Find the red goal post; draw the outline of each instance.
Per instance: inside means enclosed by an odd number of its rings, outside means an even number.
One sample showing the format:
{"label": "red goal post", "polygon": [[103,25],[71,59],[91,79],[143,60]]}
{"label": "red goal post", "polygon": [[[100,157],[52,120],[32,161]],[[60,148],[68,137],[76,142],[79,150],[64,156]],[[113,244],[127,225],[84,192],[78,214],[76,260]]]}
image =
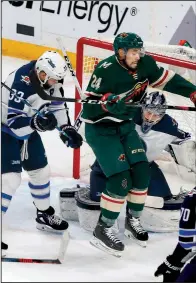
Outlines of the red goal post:
{"label": "red goal post", "polygon": [[[195,49],[190,48],[176,45],[161,45],[149,43],[144,44],[146,50],[146,54],[150,55],[159,63],[167,64],[168,66],[179,67],[181,68],[178,68],[185,71],[186,70],[190,71],[188,79],[192,81],[195,75],[196,65],[196,53]],[[83,37],[78,40],[77,44],[76,63],[76,75],[80,85],[83,89],[83,84],[84,74],[88,73],[90,79],[90,75],[99,61],[107,57],[103,55],[99,57],[99,52],[94,52],[89,49],[97,48],[95,50],[101,50],[105,52],[110,51],[112,55],[113,50],[112,43],[108,41],[104,41],[85,37]],[[81,160],[80,157],[80,153],[81,149],[75,149],[73,156],[73,178],[78,179],[80,178],[80,164]],[[75,114],[74,119],[76,119],[81,110],[81,104],[77,103],[75,105]],[[75,94],[75,98],[81,98],[76,88]],[[85,50],[86,46],[89,50],[91,54],[85,54]],[[89,62],[89,64],[85,65],[85,62]],[[190,119],[193,120],[192,116]],[[192,76],[192,79],[189,77]]]}

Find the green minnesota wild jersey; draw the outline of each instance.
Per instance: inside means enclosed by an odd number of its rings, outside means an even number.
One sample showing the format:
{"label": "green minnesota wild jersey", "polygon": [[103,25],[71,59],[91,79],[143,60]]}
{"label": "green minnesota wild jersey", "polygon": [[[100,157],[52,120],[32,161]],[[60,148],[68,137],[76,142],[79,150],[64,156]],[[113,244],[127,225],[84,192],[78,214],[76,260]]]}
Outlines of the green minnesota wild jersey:
{"label": "green minnesota wild jersey", "polygon": [[[139,60],[137,70],[133,71],[130,70],[121,65],[115,55],[113,55],[99,62],[92,75],[85,93],[88,98],[95,99],[100,99],[104,94],[109,93],[123,96],[126,101],[133,102],[140,101],[145,92],[146,88],[149,86],[154,87],[171,92],[187,97],[189,97],[196,92],[196,86],[186,80],[177,74],[170,70],[166,70],[162,67],[157,66],[156,62],[150,55],[146,55]],[[103,105],[97,104],[83,104],[83,109],[81,118],[84,122],[89,123],[105,122],[106,121],[111,120],[115,122],[121,122],[125,120],[132,120],[138,108],[127,107],[127,110],[122,114],[115,115],[107,111],[105,111]]]}

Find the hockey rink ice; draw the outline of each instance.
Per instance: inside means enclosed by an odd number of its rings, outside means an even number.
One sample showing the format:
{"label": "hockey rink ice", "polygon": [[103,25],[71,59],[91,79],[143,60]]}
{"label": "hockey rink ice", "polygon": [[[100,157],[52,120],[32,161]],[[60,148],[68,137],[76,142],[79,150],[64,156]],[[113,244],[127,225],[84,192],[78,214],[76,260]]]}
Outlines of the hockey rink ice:
{"label": "hockey rink ice", "polygon": [[[116,258],[101,251],[90,245],[89,241],[92,236],[90,232],[84,230],[80,227],[78,222],[69,221],[70,226],[69,228],[70,240],[63,265],[19,263],[2,263],[2,282],[95,282],[162,282],[162,278],[155,278],[154,273],[159,265],[165,260],[166,256],[172,253],[177,243],[178,237],[177,232],[169,233],[149,233],[149,240],[146,248],[141,247],[125,237],[120,229],[120,237],[126,245],[124,255],[120,258]],[[3,241],[10,245],[6,256],[11,257],[38,258],[57,258],[59,249],[61,236],[40,231],[36,229],[35,224],[36,211],[29,191],[26,174],[22,173],[22,180],[21,184],[13,198],[7,213],[4,218],[4,224]],[[80,183],[80,181],[72,179],[72,149],[66,147],[59,138],[59,134],[56,130],[51,133],[43,133],[42,136],[51,169],[51,204],[59,214],[59,191],[64,188],[71,187],[75,184]],[[2,61],[2,80],[4,81],[9,73],[28,61],[3,56]],[[181,185],[189,189],[193,188],[194,182],[184,181],[178,177],[171,174],[165,174],[173,193],[178,193]],[[65,85],[65,96],[70,97],[74,97],[74,85],[72,79],[68,76]],[[73,122],[73,116],[74,104],[69,103],[70,115]],[[123,224],[124,218],[121,214],[119,223]],[[88,183],[87,178],[81,182]]]}

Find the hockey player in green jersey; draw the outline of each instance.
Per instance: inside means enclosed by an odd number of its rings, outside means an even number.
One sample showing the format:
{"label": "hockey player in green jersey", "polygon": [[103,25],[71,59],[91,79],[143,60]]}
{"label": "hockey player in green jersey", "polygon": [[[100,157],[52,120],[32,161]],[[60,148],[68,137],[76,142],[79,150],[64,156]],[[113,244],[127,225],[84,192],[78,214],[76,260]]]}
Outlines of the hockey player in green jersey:
{"label": "hockey player in green jersey", "polygon": [[87,97],[95,99],[95,98],[108,102],[105,104],[84,104],[83,107],[82,119],[85,123],[85,134],[86,140],[92,149],[107,179],[106,187],[101,196],[101,213],[96,227],[93,233],[94,237],[91,241],[92,244],[115,255],[121,254],[124,249],[124,245],[116,236],[111,228],[118,217],[126,198],[128,208],[125,221],[126,232],[126,236],[133,237],[144,244],[148,239],[148,234],[142,227],[140,223],[140,218],[144,205],[148,187],[150,175],[150,171],[149,166],[142,143],[135,129],[135,125],[132,120],[138,108],[129,107],[131,103],[140,102],[148,85],[184,96],[189,97],[195,103],[196,99],[196,86],[186,80],[179,75],[173,72],[157,66],[155,60],[150,56],[145,54],[143,48],[143,41],[137,34],[124,32],[117,35],[114,41],[113,46],[115,54],[101,61],[96,67],[92,75],[85,93]]}

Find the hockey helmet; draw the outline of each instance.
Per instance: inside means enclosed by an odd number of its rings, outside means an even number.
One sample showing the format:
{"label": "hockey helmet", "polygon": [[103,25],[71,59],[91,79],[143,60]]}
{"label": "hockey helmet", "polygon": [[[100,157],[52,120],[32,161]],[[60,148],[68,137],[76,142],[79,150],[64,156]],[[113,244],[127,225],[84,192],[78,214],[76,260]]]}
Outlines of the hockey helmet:
{"label": "hockey helmet", "polygon": [[166,108],[165,107],[163,107],[167,105],[165,96],[164,95],[164,94],[158,91],[157,91],[146,94],[146,95],[142,101],[142,123],[141,128],[144,133],[147,133],[152,127],[154,125],[160,121],[162,119],[166,112]]}
{"label": "hockey helmet", "polygon": [[45,51],[37,60],[35,66],[37,73],[39,73],[43,70],[46,74],[45,80],[43,81],[40,80],[41,84],[46,84],[46,83],[50,78],[60,81],[58,80],[62,80],[65,77],[67,69],[66,65],[65,60],[60,54],[54,51]]}
{"label": "hockey helmet", "polygon": [[113,44],[113,47],[116,55],[118,56],[118,51],[119,49],[123,49],[126,53],[128,50],[129,49],[138,48],[143,49],[143,42],[141,38],[137,34],[133,33],[128,33],[124,32],[119,34],[115,37]]}

